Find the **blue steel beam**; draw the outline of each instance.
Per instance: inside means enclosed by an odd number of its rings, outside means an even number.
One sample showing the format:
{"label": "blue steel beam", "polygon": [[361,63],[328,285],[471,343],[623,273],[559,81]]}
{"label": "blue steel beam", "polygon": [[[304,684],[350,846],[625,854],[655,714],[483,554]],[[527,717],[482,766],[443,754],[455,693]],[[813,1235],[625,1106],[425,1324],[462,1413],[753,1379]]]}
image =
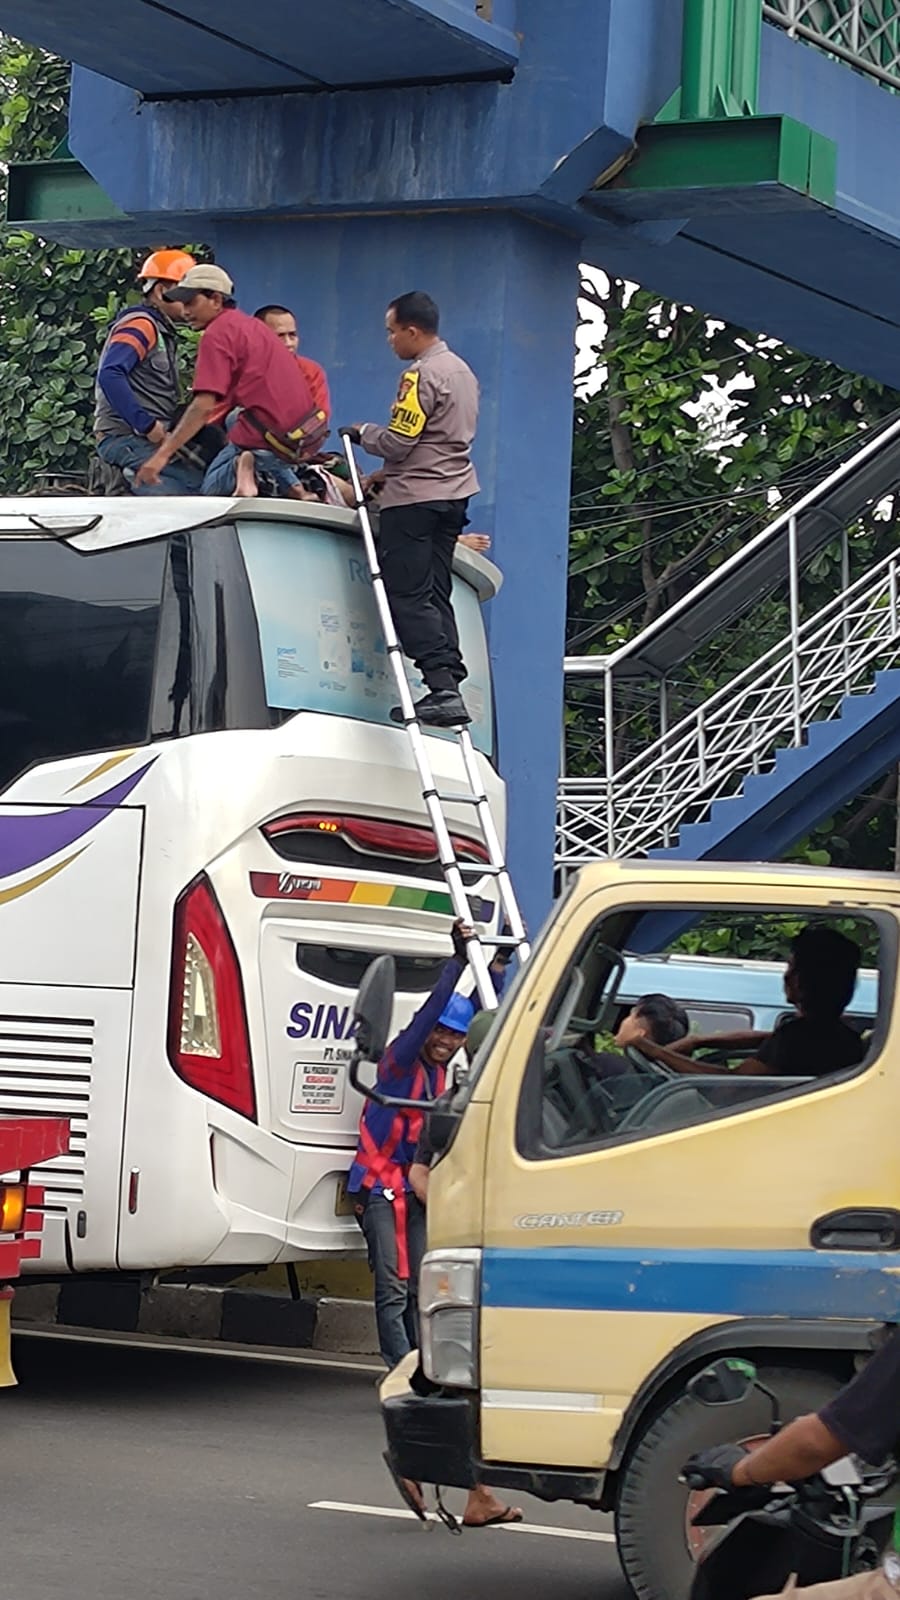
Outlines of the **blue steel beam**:
{"label": "blue steel beam", "polygon": [[149,96],[331,88],[355,84],[508,76],[516,65],[515,0],[492,0],[493,22],[481,14],[473,0],[319,0],[218,0],[214,8],[205,0],[115,0],[1,0],[0,27]]}
{"label": "blue steel beam", "polygon": [[[556,208],[565,227],[578,228],[578,199],[595,177],[628,156],[637,124],[649,120],[677,86],[680,66],[680,16],[666,0],[573,0],[559,9],[543,0],[518,0],[523,32],[520,63],[512,83],[483,82],[232,99],[186,100],[147,104],[129,89],[82,69],[73,73],[70,146],[119,208],[132,216],[190,212],[213,217],[346,212],[491,202],[528,210],[534,196]],[[0,0],[0,22],[11,1]]]}

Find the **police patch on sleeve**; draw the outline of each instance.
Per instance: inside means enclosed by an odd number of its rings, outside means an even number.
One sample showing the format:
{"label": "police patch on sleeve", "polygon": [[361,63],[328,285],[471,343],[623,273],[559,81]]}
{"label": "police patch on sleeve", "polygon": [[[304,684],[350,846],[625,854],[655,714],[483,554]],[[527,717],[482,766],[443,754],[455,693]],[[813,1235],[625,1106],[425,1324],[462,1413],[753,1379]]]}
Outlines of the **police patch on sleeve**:
{"label": "police patch on sleeve", "polygon": [[419,371],[411,368],[402,374],[398,390],[397,398],[392,408],[389,431],[406,438],[418,438],[424,429],[427,419],[419,398]]}

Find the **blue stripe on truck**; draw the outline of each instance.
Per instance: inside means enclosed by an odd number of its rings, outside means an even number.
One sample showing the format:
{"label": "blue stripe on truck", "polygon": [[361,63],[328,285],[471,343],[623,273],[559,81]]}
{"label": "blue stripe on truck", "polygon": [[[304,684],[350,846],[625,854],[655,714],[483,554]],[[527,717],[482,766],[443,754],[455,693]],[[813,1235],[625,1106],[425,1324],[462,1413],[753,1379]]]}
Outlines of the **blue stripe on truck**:
{"label": "blue stripe on truck", "polygon": [[830,1317],[890,1321],[900,1320],[900,1254],[820,1251],[685,1250],[537,1247],[529,1249],[486,1248],[483,1257],[482,1303],[486,1307],[622,1312],[631,1311],[807,1318]]}

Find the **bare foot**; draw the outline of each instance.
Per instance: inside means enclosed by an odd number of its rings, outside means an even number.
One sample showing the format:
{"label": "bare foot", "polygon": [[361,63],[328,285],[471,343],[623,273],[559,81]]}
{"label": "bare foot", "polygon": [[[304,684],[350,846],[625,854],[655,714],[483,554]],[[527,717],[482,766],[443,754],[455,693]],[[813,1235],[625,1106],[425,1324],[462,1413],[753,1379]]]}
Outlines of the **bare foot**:
{"label": "bare foot", "polygon": [[469,1492],[462,1520],[463,1527],[481,1527],[517,1523],[523,1521],[523,1514],[520,1508],[505,1505],[488,1489],[481,1485],[477,1485]]}
{"label": "bare foot", "polygon": [[242,451],[238,458],[236,466],[236,472],[235,493],[237,497],[253,498],[259,496],[259,491],[256,479],[254,458],[251,451]]}

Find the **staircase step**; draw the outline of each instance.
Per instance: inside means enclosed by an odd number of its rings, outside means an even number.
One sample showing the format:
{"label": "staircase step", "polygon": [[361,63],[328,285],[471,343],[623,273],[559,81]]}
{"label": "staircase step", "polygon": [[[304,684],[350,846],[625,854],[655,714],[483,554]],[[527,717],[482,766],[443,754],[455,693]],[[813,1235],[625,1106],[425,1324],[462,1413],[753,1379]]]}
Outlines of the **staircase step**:
{"label": "staircase step", "polygon": [[875,673],[871,692],[846,695],[835,717],[809,724],[807,741],[802,747],[786,746],[777,752],[773,766],[764,773],[748,775],[738,795],[716,799],[706,820],[682,827],[676,846],[649,852],[652,857],[666,859],[779,859],[797,841],[868,784],[877,780],[900,756],[900,669],[890,668]]}

